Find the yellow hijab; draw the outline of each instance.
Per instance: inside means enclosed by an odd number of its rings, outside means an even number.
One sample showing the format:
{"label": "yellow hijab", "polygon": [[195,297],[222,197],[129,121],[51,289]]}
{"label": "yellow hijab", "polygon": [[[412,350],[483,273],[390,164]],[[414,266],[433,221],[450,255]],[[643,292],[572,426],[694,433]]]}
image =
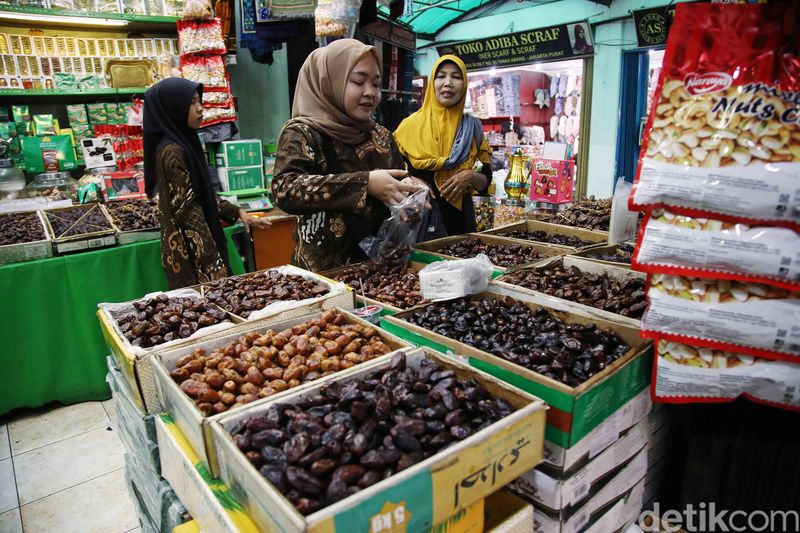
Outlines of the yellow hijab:
{"label": "yellow hijab", "polygon": [[[470,148],[469,155],[465,161],[453,168],[446,170],[442,167],[450,154],[459,124],[462,119],[468,87],[466,68],[462,60],[454,55],[444,55],[437,60],[432,70],[421,109],[402,121],[394,134],[396,141],[401,152],[416,169],[434,171],[434,181],[439,190],[449,178],[464,169],[472,169],[477,160],[490,165],[490,149],[484,138],[479,148],[473,143]],[[436,97],[434,86],[435,75],[440,66],[447,61],[454,63],[460,70],[464,81],[461,98],[457,104],[448,108],[442,105]],[[462,200],[458,199],[453,205],[458,209],[462,209]]]}

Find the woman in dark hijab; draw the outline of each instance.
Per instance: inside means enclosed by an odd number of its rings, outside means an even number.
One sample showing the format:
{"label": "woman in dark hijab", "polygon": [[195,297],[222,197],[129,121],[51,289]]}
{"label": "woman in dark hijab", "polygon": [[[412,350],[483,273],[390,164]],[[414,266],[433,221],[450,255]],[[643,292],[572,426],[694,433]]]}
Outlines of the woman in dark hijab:
{"label": "woman in dark hijab", "polygon": [[265,227],[269,222],[252,217],[236,206],[217,197],[210,182],[209,172],[197,132],[202,120],[202,85],[182,78],[167,78],[152,86],[145,94],[143,125],[144,157],[146,192],[150,198],[158,194],[159,218],[161,228],[162,262],[170,289],[193,285],[225,277],[231,275],[227,252],[227,246],[220,219],[233,224],[240,218],[249,232],[249,225]]}

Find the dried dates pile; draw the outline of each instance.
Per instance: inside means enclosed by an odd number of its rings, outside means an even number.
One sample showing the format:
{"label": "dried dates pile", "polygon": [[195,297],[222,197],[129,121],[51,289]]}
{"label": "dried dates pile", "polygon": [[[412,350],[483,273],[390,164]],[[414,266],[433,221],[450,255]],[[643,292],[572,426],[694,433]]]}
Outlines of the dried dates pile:
{"label": "dried dates pile", "polygon": [[111,202],[107,204],[107,208],[115,225],[122,231],[131,231],[151,229],[157,229],[159,225],[157,214],[157,200],[134,199],[130,200]]}
{"label": "dried dates pile", "polygon": [[589,197],[572,205],[565,210],[554,215],[547,220],[548,222],[558,224],[595,230],[608,231],[610,222],[612,198],[597,200],[593,197]]}
{"label": "dried dates pile", "polygon": [[492,244],[486,243],[476,238],[468,238],[448,244],[440,248],[435,252],[460,258],[472,258],[482,253],[486,255],[494,265],[502,267],[509,267],[533,262],[540,258],[540,254],[533,248],[517,244]]}
{"label": "dried dates pile", "polygon": [[147,300],[132,302],[136,312],[128,314],[117,320],[118,325],[123,334],[133,346],[147,348],[168,342],[189,337],[198,329],[220,323],[226,319],[225,313],[212,305],[204,298],[193,298],[187,297],[171,298],[163,294]]}
{"label": "dried dates pile", "polygon": [[391,366],[364,379],[325,384],[318,395],[305,398],[292,405],[280,404],[271,406],[264,415],[247,420],[233,436],[237,446],[260,471],[302,514],[307,515],[343,499],[416,464],[512,413],[514,408],[503,399],[493,399],[477,381],[458,379],[453,371],[440,368],[433,360],[421,360],[419,370],[409,367],[402,351],[393,357]]}
{"label": "dried dates pile", "polygon": [[503,237],[519,239],[540,242],[544,242],[552,244],[579,248],[596,244],[595,242],[584,240],[576,236],[570,236],[558,234],[548,233],[542,230],[536,230],[534,231],[512,231],[502,234]]}
{"label": "dried dates pile", "polygon": [[329,310],[316,319],[279,332],[269,330],[263,333],[252,332],[225,346],[208,353],[200,347],[178,360],[171,376],[184,392],[191,397],[201,411],[208,416],[275,394],[388,353],[392,350],[381,338],[375,328],[348,323],[345,315]]}
{"label": "dried dates pile", "polygon": [[570,386],[576,386],[587,380],[627,352],[630,347],[615,335],[589,324],[565,323],[542,308],[534,310],[510,298],[487,299],[460,298],[449,302],[435,303],[414,312],[406,318],[408,322],[495,355]]}
{"label": "dried dates pile", "polygon": [[44,231],[37,213],[16,213],[10,214],[0,215],[0,245],[10,245],[31,242],[45,239]]}
{"label": "dried dates pile", "polygon": [[84,234],[110,230],[112,229],[107,219],[97,204],[89,208],[79,207],[74,207],[56,211],[46,211],[45,213],[54,231],[57,238],[74,236]]}
{"label": "dried dates pile", "polygon": [[417,273],[409,266],[397,267],[386,269],[380,269],[374,264],[363,264],[350,267],[340,272],[334,276],[336,280],[341,281],[354,288],[356,292],[365,296],[402,309],[409,308],[427,302],[423,298]]}
{"label": "dried dates pile", "polygon": [[319,297],[327,294],[331,290],[327,285],[298,275],[287,275],[274,270],[270,270],[249,276],[235,276],[222,279],[206,285],[204,294],[211,302],[236,315],[245,318],[249,317],[252,312],[262,309],[277,301],[302,300]]}
{"label": "dried dates pile", "polygon": [[565,299],[621,315],[640,319],[646,306],[645,295],[645,278],[635,277],[621,282],[609,277],[607,273],[587,273],[574,266],[564,268],[561,264],[537,271],[520,271],[504,276],[501,280],[552,296]]}

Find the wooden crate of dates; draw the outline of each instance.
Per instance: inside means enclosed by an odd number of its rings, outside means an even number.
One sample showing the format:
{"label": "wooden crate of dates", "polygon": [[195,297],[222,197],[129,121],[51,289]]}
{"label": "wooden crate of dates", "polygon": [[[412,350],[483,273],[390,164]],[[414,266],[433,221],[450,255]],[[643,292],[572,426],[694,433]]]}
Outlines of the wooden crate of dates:
{"label": "wooden crate of dates", "polygon": [[220,475],[261,531],[351,532],[356,531],[425,531],[497,490],[542,460],[545,405],[541,400],[446,356],[417,349],[363,365],[356,371],[267,402],[223,415],[211,423],[220,463]]}
{"label": "wooden crate of dates", "polygon": [[[207,463],[214,474],[218,472],[215,450],[211,442],[208,424],[213,417],[231,409],[300,387],[400,349],[411,347],[409,343],[366,322],[342,309],[333,309],[322,312],[278,321],[265,320],[240,325],[236,329],[205,338],[194,344],[152,354],[160,406],[171,415],[197,454]],[[201,381],[193,374],[200,374],[205,381]]]}
{"label": "wooden crate of dates", "polygon": [[118,232],[118,241],[120,245],[143,241],[160,239],[159,221],[157,211],[158,207],[156,199],[129,199],[110,202],[103,206]]}
{"label": "wooden crate of dates", "polygon": [[[646,275],[632,270],[604,264],[573,256],[548,259],[532,266],[508,273],[492,282],[488,291],[524,300],[552,306],[568,312],[577,308],[599,318],[632,326],[638,328],[646,306]],[[559,300],[565,304],[558,307]],[[540,298],[543,294],[549,298]]]}
{"label": "wooden crate of dates", "polygon": [[477,234],[458,235],[415,244],[414,250],[418,253],[411,257],[426,263],[441,260],[469,258],[474,257],[480,253],[485,253],[495,266],[496,272],[503,273],[513,268],[535,263],[550,257],[565,255],[570,251],[563,247],[556,247],[542,244],[516,241],[493,235]]}
{"label": "wooden crate of dates", "polygon": [[293,310],[296,317],[336,307],[352,310],[355,306],[354,292],[343,283],[334,281],[309,271],[290,265],[280,267],[263,270],[238,276],[233,276],[202,285],[201,289],[204,297],[233,316],[234,320],[239,323],[271,317],[280,314],[285,318],[291,318],[285,313]]}
{"label": "wooden crate of dates", "polygon": [[34,210],[34,212],[13,212],[0,214],[0,264],[42,259],[52,257],[53,253],[51,240],[47,234],[45,222],[41,213]]}
{"label": "wooden crate of dates", "polygon": [[538,221],[528,220],[488,230],[480,233],[487,235],[493,235],[526,242],[537,242],[556,247],[565,247],[573,251],[589,247],[607,244],[608,236],[607,232],[594,231]]}
{"label": "wooden crate of dates", "polygon": [[637,328],[596,318],[577,309],[567,312],[531,302],[524,302],[485,291],[478,295],[430,305],[383,318],[382,327],[416,344],[427,346],[444,353],[451,352],[468,357],[470,364],[543,399],[549,406],[546,439],[565,447],[571,447],[618,408],[649,384],[652,343],[641,339]]}
{"label": "wooden crate of dates", "polygon": [[116,245],[116,232],[110,219],[99,204],[93,203],[43,211],[48,232],[52,240],[54,251],[60,254]]}
{"label": "wooden crate of dates", "polygon": [[546,216],[541,220],[555,224],[586,229],[607,234],[610,226],[612,198],[602,199],[597,199],[592,197],[576,202],[565,209],[557,213]]}
{"label": "wooden crate of dates", "polygon": [[598,263],[617,267],[631,269],[631,260],[634,248],[634,243],[626,242],[612,245],[590,248],[572,253],[571,255],[593,261]]}
{"label": "wooden crate of dates", "polygon": [[423,305],[429,302],[422,297],[418,273],[426,264],[412,261],[405,266],[389,268],[380,271],[374,262],[369,261],[325,271],[319,274],[328,278],[345,283],[354,290],[357,303],[363,306],[375,305],[381,308],[381,315],[393,314],[419,305]]}
{"label": "wooden crate of dates", "polygon": [[135,301],[115,304],[101,303],[97,312],[102,332],[112,354],[133,391],[137,401],[149,414],[159,412],[159,404],[152,367],[147,355],[153,352],[192,343],[196,339],[232,328],[235,324],[225,312],[207,301],[195,290],[187,288],[163,293],[153,293]]}

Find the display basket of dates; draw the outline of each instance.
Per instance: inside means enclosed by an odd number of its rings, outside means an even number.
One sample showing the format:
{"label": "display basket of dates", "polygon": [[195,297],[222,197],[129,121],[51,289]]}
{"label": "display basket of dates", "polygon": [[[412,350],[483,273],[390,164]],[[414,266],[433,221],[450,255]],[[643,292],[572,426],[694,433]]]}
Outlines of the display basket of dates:
{"label": "display basket of dates", "polygon": [[116,245],[116,230],[100,204],[94,203],[43,211],[47,230],[52,240],[54,251],[59,254]]}
{"label": "display basket of dates", "polygon": [[211,443],[208,422],[219,414],[299,388],[380,357],[411,346],[407,341],[384,331],[342,309],[337,308],[289,319],[267,320],[239,325],[235,329],[204,338],[198,342],[153,354],[152,359],[160,407],[171,415],[197,454],[207,463],[214,474],[218,472],[215,449]]}
{"label": "display basket of dates", "polygon": [[565,247],[572,251],[606,244],[608,239],[607,233],[531,220],[527,220],[488,230],[481,234],[492,235],[521,241],[543,243],[555,247]]}
{"label": "display basket of dates", "polygon": [[225,312],[202,297],[197,290],[185,288],[172,291],[152,293],[134,301],[122,303],[102,303],[98,305],[98,316],[103,334],[114,357],[141,404],[149,412],[156,412],[158,402],[152,369],[146,356],[153,352],[191,343],[197,339],[233,327],[234,323]]}
{"label": "display basket of dates", "polygon": [[571,256],[553,258],[531,266],[508,273],[493,282],[488,290],[525,301],[541,303],[567,311],[578,308],[594,316],[638,328],[646,306],[646,275],[635,271]]}
{"label": "display basket of dates", "polygon": [[388,524],[391,531],[424,531],[494,492],[541,461],[546,406],[541,400],[449,357],[416,348],[360,366],[352,372],[269,401],[222,415],[210,424],[219,459],[220,476],[261,531],[378,531],[376,524]]}
{"label": "display basket of dates", "polygon": [[559,225],[581,228],[598,232],[602,232],[607,235],[609,230],[611,215],[612,198],[602,199],[591,198],[581,200],[556,213],[544,217],[543,221]]}
{"label": "display basket of dates", "polygon": [[160,239],[160,234],[157,210],[158,208],[156,199],[129,199],[115,201],[108,203],[104,207],[118,232],[118,241],[120,245],[149,240]]}
{"label": "display basket of dates", "polygon": [[0,214],[0,264],[26,261],[47,258],[53,256],[52,243],[47,233],[45,221],[41,212],[13,212]]}
{"label": "display basket of dates", "polygon": [[281,314],[286,318],[285,311],[295,310],[295,317],[337,307],[351,309],[355,307],[353,291],[344,284],[291,265],[284,266],[226,278],[202,285],[201,290],[204,297],[233,316],[234,320],[238,323],[266,318]]}
{"label": "display basket of dates", "polygon": [[450,352],[467,357],[471,365],[543,399],[550,407],[548,414],[547,439],[566,448],[572,446],[613,412],[649,384],[651,359],[643,354],[652,351],[652,343],[640,338],[638,328],[601,319],[579,309],[567,312],[548,305],[526,302],[489,292],[434,304],[382,318],[382,328],[419,345],[424,345],[444,353]]}
{"label": "display basket of dates", "polygon": [[477,234],[464,235],[447,237],[416,244],[414,248],[416,254],[411,258],[427,263],[444,259],[461,259],[474,257],[481,253],[486,254],[498,273],[503,273],[513,268],[535,263],[550,257],[565,255],[569,251],[563,247],[556,247],[535,243],[516,241],[493,235]]}
{"label": "display basket of dates", "polygon": [[612,245],[604,246],[582,250],[569,254],[577,257],[581,257],[601,264],[631,269],[631,260],[634,248],[633,242],[626,242]]}
{"label": "display basket of dates", "polygon": [[394,314],[403,310],[428,303],[422,296],[418,273],[426,264],[412,261],[401,267],[389,267],[381,269],[373,261],[368,261],[322,272],[320,275],[334,280],[343,282],[354,290],[357,304],[364,307],[374,305],[381,308],[381,315]]}

